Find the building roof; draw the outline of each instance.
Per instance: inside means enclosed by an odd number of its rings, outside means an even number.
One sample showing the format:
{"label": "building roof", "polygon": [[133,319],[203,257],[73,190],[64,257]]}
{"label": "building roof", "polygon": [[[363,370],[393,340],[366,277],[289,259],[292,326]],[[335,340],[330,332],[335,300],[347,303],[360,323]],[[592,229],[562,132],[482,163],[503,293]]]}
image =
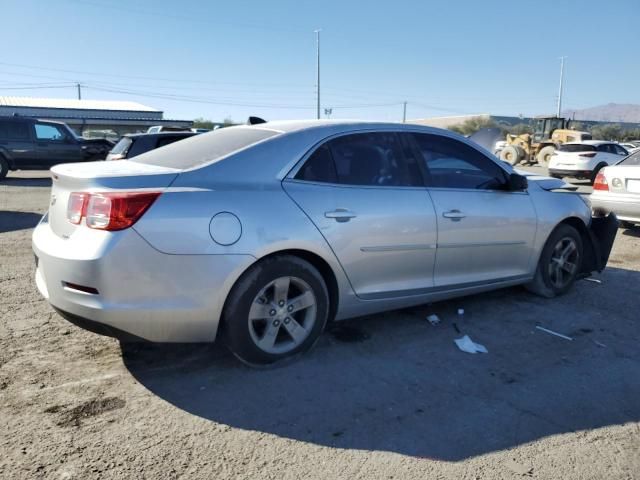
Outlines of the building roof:
{"label": "building roof", "polygon": [[16,107],[39,108],[64,109],[87,110],[129,111],[134,112],[161,112],[160,110],[135,102],[126,101],[88,100],[49,98],[19,97],[5,96],[0,96],[0,107]]}

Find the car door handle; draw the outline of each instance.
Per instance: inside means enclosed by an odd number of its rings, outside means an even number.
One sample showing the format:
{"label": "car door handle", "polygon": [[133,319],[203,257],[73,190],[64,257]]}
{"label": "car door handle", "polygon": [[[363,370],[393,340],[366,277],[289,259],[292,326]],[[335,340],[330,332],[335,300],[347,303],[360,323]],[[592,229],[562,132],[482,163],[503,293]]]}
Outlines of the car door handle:
{"label": "car door handle", "polygon": [[353,218],[357,216],[355,213],[350,211],[346,209],[338,208],[337,210],[325,212],[324,216],[327,218],[331,218],[336,220],[338,222],[346,222]]}
{"label": "car door handle", "polygon": [[442,214],[443,217],[451,219],[453,221],[459,221],[467,216],[466,215],[459,211],[461,210],[454,209],[456,210],[451,210]]}

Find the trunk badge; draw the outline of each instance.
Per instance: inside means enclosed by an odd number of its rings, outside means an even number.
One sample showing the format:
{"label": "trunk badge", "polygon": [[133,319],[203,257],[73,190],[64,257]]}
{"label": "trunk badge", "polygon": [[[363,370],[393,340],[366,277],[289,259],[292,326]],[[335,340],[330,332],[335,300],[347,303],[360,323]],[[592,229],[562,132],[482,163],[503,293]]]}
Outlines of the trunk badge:
{"label": "trunk badge", "polygon": [[52,194],[51,198],[51,202],[50,205],[53,206],[56,204],[56,196]]}

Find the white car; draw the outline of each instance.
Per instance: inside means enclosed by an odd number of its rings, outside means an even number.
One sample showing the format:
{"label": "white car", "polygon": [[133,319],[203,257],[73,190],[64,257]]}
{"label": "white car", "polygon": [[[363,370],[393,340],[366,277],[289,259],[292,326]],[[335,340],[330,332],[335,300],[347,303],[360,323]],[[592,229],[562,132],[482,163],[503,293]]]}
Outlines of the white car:
{"label": "white car", "polygon": [[600,171],[595,179],[590,199],[593,211],[597,214],[603,214],[614,212],[625,228],[635,224],[640,224],[640,151],[637,151],[613,166],[609,166]]}
{"label": "white car", "polygon": [[548,166],[549,175],[556,178],[569,177],[580,179],[588,179],[593,182],[597,174],[603,167],[617,163],[630,153],[616,142],[592,140],[582,142],[568,143],[560,145],[552,156]]}
{"label": "white car", "polygon": [[633,153],[636,151],[640,150],[640,146],[637,145],[633,143],[620,143],[621,146],[626,149],[629,153]]}

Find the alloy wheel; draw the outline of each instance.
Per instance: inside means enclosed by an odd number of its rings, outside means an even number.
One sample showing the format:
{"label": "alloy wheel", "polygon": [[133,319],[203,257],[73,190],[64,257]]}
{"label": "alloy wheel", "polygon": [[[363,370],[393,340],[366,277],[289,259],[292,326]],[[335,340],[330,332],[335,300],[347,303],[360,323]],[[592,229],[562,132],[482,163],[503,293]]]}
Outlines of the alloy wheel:
{"label": "alloy wheel", "polygon": [[252,302],[248,317],[250,335],[256,346],[267,354],[281,354],[290,352],[302,344],[308,337],[312,330],[317,318],[317,300],[312,288],[303,280],[297,277],[288,276],[275,279],[262,288]]}
{"label": "alloy wheel", "polygon": [[554,287],[561,289],[567,286],[573,279],[577,273],[579,257],[579,252],[576,240],[570,237],[564,237],[555,244],[548,266],[549,278]]}

